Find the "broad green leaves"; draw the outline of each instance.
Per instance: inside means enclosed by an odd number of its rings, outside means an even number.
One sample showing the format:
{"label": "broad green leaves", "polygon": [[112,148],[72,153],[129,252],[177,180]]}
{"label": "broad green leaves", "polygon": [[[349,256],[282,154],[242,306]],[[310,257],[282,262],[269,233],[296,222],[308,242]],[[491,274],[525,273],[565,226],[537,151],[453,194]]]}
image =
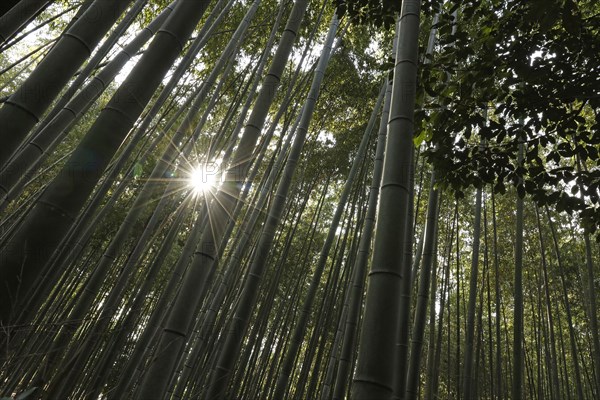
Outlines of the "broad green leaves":
{"label": "broad green leaves", "polygon": [[[457,3],[458,19],[457,24],[445,9],[439,23],[439,46],[429,65],[421,65],[420,83],[430,98],[424,105],[423,128],[430,133],[421,133],[417,141],[427,140],[429,145],[427,156],[439,171],[444,185],[460,192],[469,186],[492,185],[498,193],[503,193],[508,185],[516,185],[521,178],[524,184],[516,188],[520,196],[529,195],[539,204],[548,204],[559,210],[579,215],[591,233],[600,225],[600,203],[598,157],[600,101],[597,94],[600,83],[600,51],[598,5],[591,2],[549,2],[543,1],[517,2],[472,1]],[[517,168],[517,150],[519,141],[525,142],[526,152],[523,168]],[[440,74],[446,74],[450,81],[441,83]],[[478,149],[482,140],[486,142],[485,149]],[[578,158],[583,166],[576,168]]]}

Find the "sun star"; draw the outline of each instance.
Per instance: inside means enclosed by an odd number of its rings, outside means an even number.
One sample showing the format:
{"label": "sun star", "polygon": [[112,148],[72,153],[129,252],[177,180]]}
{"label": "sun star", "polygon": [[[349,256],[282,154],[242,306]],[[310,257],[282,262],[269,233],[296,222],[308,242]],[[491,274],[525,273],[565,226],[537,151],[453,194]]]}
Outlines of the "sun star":
{"label": "sun star", "polygon": [[197,194],[204,193],[210,190],[216,186],[217,182],[217,176],[215,172],[208,168],[202,165],[200,165],[191,170],[189,177],[189,185],[193,190]]}

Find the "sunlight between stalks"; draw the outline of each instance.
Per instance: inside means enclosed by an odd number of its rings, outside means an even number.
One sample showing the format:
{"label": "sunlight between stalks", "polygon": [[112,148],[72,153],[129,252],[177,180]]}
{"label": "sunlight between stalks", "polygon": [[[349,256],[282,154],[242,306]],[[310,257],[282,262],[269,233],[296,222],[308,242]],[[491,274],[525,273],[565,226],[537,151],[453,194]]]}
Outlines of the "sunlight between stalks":
{"label": "sunlight between stalks", "polygon": [[193,168],[189,174],[188,183],[191,188],[196,195],[205,193],[217,187],[218,182],[217,175],[217,169],[213,168],[209,165],[205,165],[201,164]]}

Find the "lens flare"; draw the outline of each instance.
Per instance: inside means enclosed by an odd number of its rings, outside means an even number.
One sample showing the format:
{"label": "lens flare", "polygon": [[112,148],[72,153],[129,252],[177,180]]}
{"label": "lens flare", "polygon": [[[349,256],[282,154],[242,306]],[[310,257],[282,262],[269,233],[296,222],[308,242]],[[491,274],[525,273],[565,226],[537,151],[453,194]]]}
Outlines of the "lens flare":
{"label": "lens flare", "polygon": [[199,165],[192,169],[189,178],[189,185],[193,190],[197,194],[205,193],[216,187],[217,181],[217,176],[216,172],[217,171],[202,165]]}

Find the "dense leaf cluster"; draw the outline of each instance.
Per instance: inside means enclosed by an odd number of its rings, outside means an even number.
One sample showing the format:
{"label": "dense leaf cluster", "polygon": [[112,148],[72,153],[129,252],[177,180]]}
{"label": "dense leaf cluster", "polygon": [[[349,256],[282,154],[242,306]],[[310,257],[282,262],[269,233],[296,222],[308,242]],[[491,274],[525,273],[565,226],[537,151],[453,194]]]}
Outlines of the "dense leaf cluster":
{"label": "dense leaf cluster", "polygon": [[[418,113],[417,143],[428,142],[427,158],[441,173],[441,184],[452,189],[460,197],[469,186],[493,185],[495,193],[503,193],[513,184],[520,196],[530,195],[539,205],[548,204],[560,211],[579,214],[587,231],[595,232],[600,223],[600,4],[590,0],[517,1],[481,0],[461,1],[453,0],[442,5],[437,1],[423,1],[424,25],[431,23],[433,12],[439,12],[439,21],[430,27],[437,30],[438,40],[434,54],[420,67],[421,107]],[[401,2],[366,0],[344,2],[339,0],[335,3],[358,24],[389,25],[400,10]],[[523,161],[518,161],[519,144],[523,145]],[[428,30],[423,29],[423,38],[428,37]]]}
{"label": "dense leaf cluster", "polygon": [[[439,21],[430,27],[437,30],[438,40],[434,54],[420,68],[421,107],[418,113],[417,143],[428,142],[427,158],[441,173],[441,184],[452,189],[461,197],[466,187],[492,184],[496,193],[504,193],[508,185],[515,185],[519,196],[530,195],[539,205],[548,204],[557,210],[579,214],[587,231],[595,232],[600,223],[600,4],[594,1],[556,0],[511,1],[483,0],[460,1],[454,0],[441,5],[438,1],[423,1],[424,26],[431,22],[433,12],[439,12]],[[339,0],[335,3],[358,24],[389,25],[400,10],[401,2],[366,0],[344,2]],[[523,145],[523,161],[518,160],[519,144]],[[422,38],[426,38],[429,32],[424,28]]]}
{"label": "dense leaf cluster", "polygon": [[356,24],[372,24],[378,26],[389,26],[393,24],[395,14],[400,11],[401,1],[385,0],[335,0],[334,2],[338,10],[338,15],[348,15]]}
{"label": "dense leaf cluster", "polygon": [[[429,64],[422,65],[421,84],[428,98],[419,114],[422,123],[419,140],[427,140],[430,146],[427,157],[443,174],[444,183],[460,195],[466,187],[492,184],[496,192],[503,193],[508,185],[515,185],[520,196],[529,195],[539,204],[550,204],[558,210],[578,213],[588,231],[593,232],[600,223],[600,161],[598,154],[600,139],[600,6],[594,1],[514,1],[480,1],[458,2],[444,10],[436,27],[439,33],[438,47]],[[524,148],[523,164],[518,163],[518,149],[521,142]],[[456,21],[453,14],[458,9]]]}

